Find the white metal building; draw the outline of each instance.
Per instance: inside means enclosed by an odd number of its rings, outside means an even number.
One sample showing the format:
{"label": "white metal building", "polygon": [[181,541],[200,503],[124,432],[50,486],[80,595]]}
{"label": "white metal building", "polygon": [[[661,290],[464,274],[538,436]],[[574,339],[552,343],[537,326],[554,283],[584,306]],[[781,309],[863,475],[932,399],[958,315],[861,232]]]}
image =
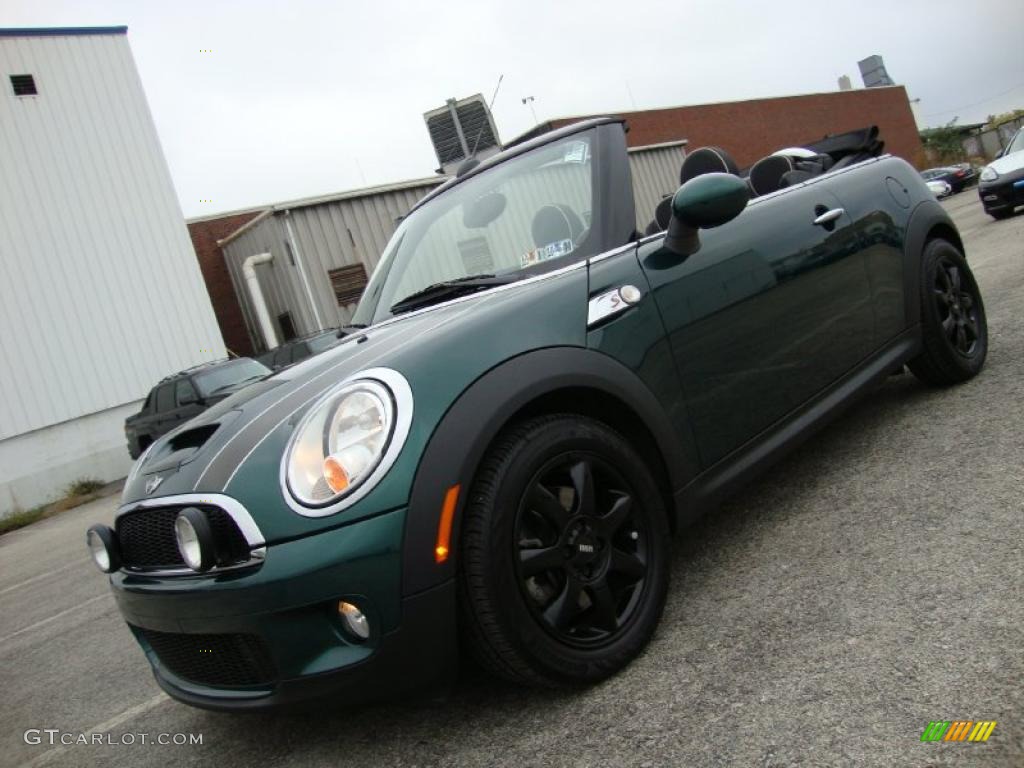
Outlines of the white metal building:
{"label": "white metal building", "polygon": [[0,324],[0,516],[57,498],[71,481],[86,477],[111,480],[125,475],[130,465],[123,432],[124,417],[136,410],[154,382],[171,372],[224,355],[224,345],[202,279],[123,27],[108,28],[0,29]]}

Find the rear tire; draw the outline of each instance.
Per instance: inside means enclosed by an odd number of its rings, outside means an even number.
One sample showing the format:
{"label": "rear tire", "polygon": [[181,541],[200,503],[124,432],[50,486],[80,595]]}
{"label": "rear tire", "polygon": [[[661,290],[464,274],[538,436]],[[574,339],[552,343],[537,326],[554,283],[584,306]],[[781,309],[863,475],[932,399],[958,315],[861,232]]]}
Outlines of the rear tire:
{"label": "rear tire", "polygon": [[461,538],[460,600],[464,634],[474,657],[486,670],[515,682],[550,688],[594,683],[616,673],[643,650],[658,623],[666,595],[669,575],[669,533],[665,507],[657,484],[639,456],[621,436],[600,422],[574,414],[537,417],[511,428],[498,438],[482,463],[468,500]]}
{"label": "rear tire", "polygon": [[920,278],[921,317],[923,348],[919,356],[907,364],[917,378],[930,385],[945,386],[962,382],[974,377],[982,369],[987,353],[987,323],[982,298],[973,274],[961,252],[948,241],[937,239],[928,242],[923,253]]}

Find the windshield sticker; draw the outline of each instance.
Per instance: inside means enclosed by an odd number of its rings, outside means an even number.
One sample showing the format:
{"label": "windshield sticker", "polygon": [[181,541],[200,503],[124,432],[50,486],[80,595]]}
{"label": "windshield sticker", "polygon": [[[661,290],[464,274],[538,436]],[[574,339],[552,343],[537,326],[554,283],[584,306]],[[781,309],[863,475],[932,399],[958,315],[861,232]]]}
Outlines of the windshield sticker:
{"label": "windshield sticker", "polygon": [[485,273],[492,273],[495,269],[492,254],[487,240],[484,236],[458,241],[457,245],[467,274],[471,275]]}
{"label": "windshield sticker", "polygon": [[549,260],[571,254],[574,249],[574,242],[570,239],[565,239],[548,244],[543,247],[531,250],[521,256],[521,267],[524,268]]}
{"label": "windshield sticker", "polygon": [[565,148],[563,158],[563,163],[584,164],[589,160],[589,142],[577,141],[568,144]]}

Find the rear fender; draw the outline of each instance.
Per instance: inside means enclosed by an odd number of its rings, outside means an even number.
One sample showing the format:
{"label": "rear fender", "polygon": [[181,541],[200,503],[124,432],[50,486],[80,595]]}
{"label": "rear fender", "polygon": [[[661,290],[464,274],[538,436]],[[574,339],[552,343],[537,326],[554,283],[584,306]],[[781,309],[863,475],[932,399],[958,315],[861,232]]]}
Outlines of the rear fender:
{"label": "rear fender", "polygon": [[918,325],[920,321],[920,275],[922,256],[926,243],[930,237],[937,235],[948,239],[966,256],[962,240],[950,216],[936,200],[927,200],[919,203],[911,215],[907,227],[904,245],[904,284],[906,315],[906,324],[908,328]]}

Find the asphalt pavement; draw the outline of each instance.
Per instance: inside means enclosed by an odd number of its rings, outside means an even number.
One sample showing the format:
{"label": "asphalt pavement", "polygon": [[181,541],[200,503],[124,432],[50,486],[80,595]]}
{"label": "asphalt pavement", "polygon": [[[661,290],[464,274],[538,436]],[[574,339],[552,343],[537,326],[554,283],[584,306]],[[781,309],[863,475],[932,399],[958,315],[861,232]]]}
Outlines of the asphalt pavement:
{"label": "asphalt pavement", "polygon": [[[162,695],[83,545],[87,524],[112,521],[116,498],[103,499],[0,538],[0,765],[109,766],[497,766],[872,766],[1024,766],[1024,214],[998,223],[985,216],[972,189],[944,203],[959,224],[989,312],[990,354],[983,375],[960,387],[930,391],[909,375],[894,376],[820,436],[675,541],[672,589],[660,628],[646,653],[620,675],[586,692],[558,695],[506,686],[476,677],[462,681],[449,701],[431,705],[397,704],[358,710],[325,708],[317,714],[240,716],[196,711]],[[933,720],[994,720],[998,723],[987,743],[921,743],[921,732]],[[163,734],[202,738],[201,745],[146,745]],[[59,745],[60,733],[96,739],[100,744]]]}

